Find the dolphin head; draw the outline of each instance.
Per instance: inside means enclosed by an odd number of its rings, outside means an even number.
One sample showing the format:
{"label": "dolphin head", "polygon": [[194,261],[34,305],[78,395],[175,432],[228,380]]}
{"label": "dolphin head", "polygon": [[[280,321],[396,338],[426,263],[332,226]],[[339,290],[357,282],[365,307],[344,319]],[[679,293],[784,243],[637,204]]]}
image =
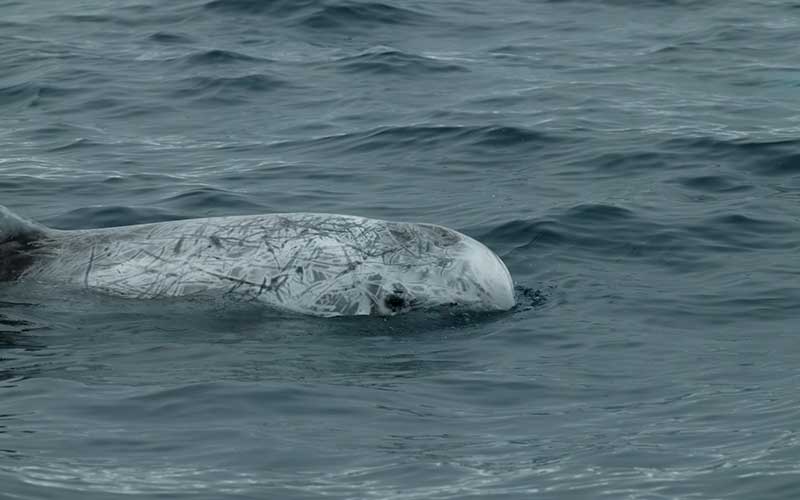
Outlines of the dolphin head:
{"label": "dolphin head", "polygon": [[465,235],[446,227],[429,224],[416,224],[398,223],[388,231],[394,240],[392,247],[399,249],[386,257],[380,277],[379,286],[373,288],[373,313],[388,315],[413,309],[422,309],[443,306],[452,306],[471,311],[502,311],[510,309],[515,305],[513,281],[507,268],[500,258],[483,244]]}

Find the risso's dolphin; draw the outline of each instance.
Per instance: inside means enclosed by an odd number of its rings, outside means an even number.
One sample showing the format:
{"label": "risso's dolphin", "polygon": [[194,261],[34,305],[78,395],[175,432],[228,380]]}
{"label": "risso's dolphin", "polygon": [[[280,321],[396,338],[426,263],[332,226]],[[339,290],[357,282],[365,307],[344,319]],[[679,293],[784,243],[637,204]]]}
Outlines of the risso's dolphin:
{"label": "risso's dolphin", "polygon": [[310,213],[293,213],[205,218],[97,229],[63,231],[51,229],[23,219],[0,206],[0,281],[20,280],[76,286],[123,297],[152,299],[210,293],[236,300],[257,302],[280,309],[318,316],[369,315],[390,315],[411,310],[453,305],[471,311],[498,311],[511,309],[515,303],[512,277],[503,262],[483,244],[454,230],[437,225],[385,221],[354,216]]}

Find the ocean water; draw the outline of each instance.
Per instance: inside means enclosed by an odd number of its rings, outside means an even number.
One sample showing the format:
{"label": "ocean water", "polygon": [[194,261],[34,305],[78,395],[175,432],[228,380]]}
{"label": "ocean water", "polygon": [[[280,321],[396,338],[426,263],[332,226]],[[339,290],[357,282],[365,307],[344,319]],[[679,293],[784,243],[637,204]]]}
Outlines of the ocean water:
{"label": "ocean water", "polygon": [[785,0],[502,0],[482,3],[476,0],[150,0],[4,1],[0,1],[0,204],[55,228],[76,229],[206,216],[293,211],[329,212],[446,224],[484,242],[503,258],[515,279],[520,305],[510,313],[475,317],[308,318],[211,300],[133,301],[25,284],[0,284],[0,499],[465,499],[794,499],[800,497],[800,239],[800,2]]}

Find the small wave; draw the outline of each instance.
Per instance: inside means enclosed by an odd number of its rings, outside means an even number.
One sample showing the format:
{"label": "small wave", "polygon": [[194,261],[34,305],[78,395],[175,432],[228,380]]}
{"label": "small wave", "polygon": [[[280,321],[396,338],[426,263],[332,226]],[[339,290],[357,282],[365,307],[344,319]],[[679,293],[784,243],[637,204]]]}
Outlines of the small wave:
{"label": "small wave", "polygon": [[27,26],[24,24],[10,21],[0,20],[0,29],[8,29],[21,28]]}
{"label": "small wave", "polygon": [[614,261],[643,262],[684,272],[702,271],[707,272],[710,268],[723,266],[724,262],[716,257],[721,253],[760,251],[764,249],[784,249],[797,247],[792,237],[800,229],[795,221],[762,219],[735,212],[716,215],[700,221],[670,222],[648,219],[627,208],[603,204],[582,204],[562,210],[548,218],[510,221],[494,228],[481,238],[485,241],[492,241],[512,249],[507,255],[511,261],[515,254],[526,255],[535,248],[539,252],[569,253],[574,256],[583,255],[593,260],[601,259]]}
{"label": "small wave", "polygon": [[125,17],[117,15],[103,14],[60,14],[53,18],[60,23],[94,24],[103,25],[113,25],[127,27],[134,27],[147,24],[151,22],[152,18],[143,17],[139,16],[135,17]]}
{"label": "small wave", "polygon": [[309,7],[319,5],[320,0],[213,0],[204,4],[204,10],[232,13],[253,14],[265,14],[288,15]]}
{"label": "small wave", "polygon": [[186,78],[178,82],[177,89],[171,92],[172,96],[178,98],[206,98],[229,101],[235,101],[239,99],[246,101],[246,97],[240,94],[268,92],[288,85],[285,81],[272,77],[260,74],[251,74],[237,77],[214,77],[202,76]]}
{"label": "small wave", "polygon": [[[55,14],[49,18],[62,25],[73,24],[87,24],[106,25],[129,28],[134,27],[161,25],[168,23],[177,23],[186,21],[186,14],[180,8],[167,10],[162,7],[158,9],[150,5],[144,5],[140,4],[93,11],[85,8],[76,10],[77,13],[61,14]],[[73,30],[81,28],[73,25]]]}
{"label": "small wave", "polygon": [[569,222],[587,223],[585,222],[595,223],[599,222],[606,223],[618,223],[634,219],[635,216],[633,211],[618,206],[602,204],[582,204],[568,209],[565,213],[562,220]]}
{"label": "small wave", "polygon": [[682,138],[671,139],[666,144],[675,147],[690,148],[710,153],[716,152],[723,155],[732,152],[756,153],[785,147],[796,148],[800,147],[800,140],[792,139],[786,139],[766,141],[731,139],[707,136],[702,137]]}
{"label": "small wave", "polygon": [[124,105],[123,101],[119,99],[104,97],[105,98],[90,99],[85,101],[80,104],[80,108],[82,111],[97,110],[114,110]]}
{"label": "small wave", "polygon": [[222,64],[230,64],[240,62],[253,62],[264,61],[262,59],[233,51],[217,49],[212,49],[196,52],[182,58],[180,61],[189,66],[215,65]]}
{"label": "small wave", "polygon": [[[26,328],[19,332],[12,330],[6,330],[3,326],[6,322],[2,319],[4,316],[0,314],[0,345],[0,349],[24,349],[27,351],[35,351],[44,349],[45,345],[31,337]],[[0,370],[0,381],[5,381],[17,378],[24,375],[31,375],[25,371],[15,367],[15,369],[4,369]]]}
{"label": "small wave", "polygon": [[96,207],[87,207],[75,209],[48,220],[48,224],[61,229],[80,229],[113,227],[164,221],[183,218],[175,213],[162,209],[147,207],[113,206],[100,206]]}
{"label": "small wave", "polygon": [[353,73],[383,74],[392,75],[407,75],[413,77],[426,73],[440,73],[463,72],[469,71],[466,67],[452,63],[448,63],[434,59],[395,50],[386,50],[375,52],[370,52],[340,59],[334,63],[336,67],[345,71]]}
{"label": "small wave", "polygon": [[87,91],[82,88],[75,88],[63,86],[48,85],[31,81],[0,88],[0,107],[7,105],[17,105],[22,104],[31,107],[42,106],[48,104],[53,100],[58,100],[85,92]]}
{"label": "small wave", "polygon": [[37,90],[36,86],[26,82],[1,88],[0,89],[0,106],[3,106],[18,103],[22,101],[27,101],[36,97],[38,91]]}
{"label": "small wave", "polygon": [[706,158],[712,161],[728,163],[750,172],[767,176],[776,176],[795,175],[800,172],[800,140],[793,139],[787,140],[759,141],[735,139],[725,139],[713,137],[701,137],[689,139],[682,138],[668,141],[667,146],[674,150],[679,149],[702,153],[702,157]]}
{"label": "small wave", "polygon": [[410,125],[406,126],[385,127],[364,131],[321,137],[304,141],[287,141],[272,144],[272,148],[281,149],[285,148],[290,149],[300,148],[307,150],[315,148],[324,149],[342,149],[353,152],[400,150],[406,151],[410,148],[432,148],[444,145],[454,148],[476,149],[486,153],[487,146],[502,147],[514,145],[517,151],[522,148],[538,149],[548,144],[560,141],[560,137],[520,127],[502,126],[456,126]]}
{"label": "small wave", "polygon": [[190,214],[194,217],[203,216],[213,210],[220,210],[230,213],[244,214],[245,213],[264,212],[264,208],[239,194],[209,187],[202,187],[185,191],[179,194],[165,199],[159,200],[159,204],[177,209],[184,213]]}
{"label": "small wave", "polygon": [[96,97],[98,98],[76,99],[65,99],[64,105],[61,109],[78,113],[88,112],[90,111],[100,113],[105,117],[129,118],[135,116],[140,116],[164,110],[164,106],[144,102],[134,103],[124,99],[112,97]]}
{"label": "small wave", "polygon": [[[127,184],[131,186],[145,186],[149,184],[166,185],[172,185],[180,179],[180,178],[165,174],[143,173],[127,174],[115,173],[108,174],[101,182],[108,184]],[[147,190],[150,191],[148,186]]]}
{"label": "small wave", "polygon": [[699,224],[695,224],[688,227],[688,232],[715,245],[716,249],[729,251],[745,251],[767,249],[788,248],[792,249],[796,247],[796,242],[791,238],[787,239],[777,238],[779,236],[790,236],[798,233],[797,223],[784,221],[759,219],[738,213],[732,213],[710,217]]}
{"label": "small wave", "polygon": [[[603,3],[609,5],[636,8],[660,8],[667,7],[696,8],[705,8],[713,2],[699,2],[696,0],[604,0],[597,3]],[[548,3],[556,4],[567,3],[585,3],[585,0],[544,0]]]}
{"label": "small wave", "polygon": [[299,24],[313,29],[322,30],[350,29],[356,27],[374,27],[384,25],[411,25],[423,23],[428,19],[428,15],[412,10],[377,2],[351,3],[349,2],[331,5],[325,5],[303,19]]}
{"label": "small wave", "polygon": [[[671,229],[657,223],[642,220],[633,212],[627,209],[610,205],[596,204],[586,204],[572,207],[549,218],[534,220],[520,220],[510,221],[491,230],[484,238],[489,241],[500,241],[514,249],[509,252],[509,258],[513,260],[513,254],[526,255],[534,249],[538,252],[564,252],[568,250],[571,255],[585,255],[593,260],[602,259],[616,261],[620,259],[649,260],[670,267],[676,266],[685,271],[693,269],[698,251],[697,238],[685,231]],[[665,254],[669,254],[669,259],[663,259]]]}
{"label": "small wave", "polygon": [[489,127],[482,127],[479,137],[474,141],[474,145],[478,146],[499,147],[504,147],[537,144],[539,145],[550,144],[558,140],[555,136],[526,128],[514,126],[491,126]]}
{"label": "small wave", "polygon": [[53,147],[47,150],[49,152],[63,152],[75,150],[79,149],[92,148],[102,145],[87,138],[80,137],[71,141],[68,143]]}
{"label": "small wave", "polygon": [[630,152],[623,152],[616,151],[612,152],[606,152],[598,155],[592,159],[592,165],[599,171],[610,173],[639,171],[640,172],[648,172],[664,170],[673,167],[676,153],[663,151],[655,152],[650,151]]}
{"label": "small wave", "polygon": [[782,176],[789,175],[793,176],[800,173],[800,153],[796,152],[783,154],[769,161],[761,163],[760,166],[756,166],[756,171],[762,174],[772,176]]}
{"label": "small wave", "polygon": [[441,126],[400,126],[383,128],[365,133],[352,135],[349,150],[366,151],[379,150],[389,148],[404,148],[412,146],[432,145],[449,141],[460,140],[468,131],[467,127]]}
{"label": "small wave", "polygon": [[508,221],[481,233],[478,239],[488,244],[491,248],[508,247],[519,249],[529,247],[534,244],[545,246],[556,246],[565,240],[556,229],[554,221],[550,220],[524,220],[518,219]]}
{"label": "small wave", "polygon": [[729,226],[732,230],[741,231],[743,230],[751,233],[767,235],[770,234],[788,234],[794,231],[794,225],[769,220],[752,218],[741,214],[727,214],[725,215],[717,216],[710,219],[710,224],[717,224],[725,226]]}
{"label": "small wave", "polygon": [[185,35],[159,31],[148,36],[147,38],[152,41],[164,44],[186,44],[193,43],[193,40],[189,37]]}
{"label": "small wave", "polygon": [[28,132],[32,138],[39,141],[43,140],[48,141],[62,139],[65,137],[73,137],[87,135],[93,132],[93,129],[74,125],[73,124],[54,122],[54,123],[32,129]]}
{"label": "small wave", "polygon": [[730,175],[699,175],[701,176],[682,177],[673,181],[687,188],[708,193],[733,193],[745,191],[752,189],[752,185],[745,184],[742,180]]}
{"label": "small wave", "polygon": [[57,16],[57,19],[64,21],[68,21],[80,23],[111,23],[119,20],[119,18],[111,15],[95,14],[63,14]]}

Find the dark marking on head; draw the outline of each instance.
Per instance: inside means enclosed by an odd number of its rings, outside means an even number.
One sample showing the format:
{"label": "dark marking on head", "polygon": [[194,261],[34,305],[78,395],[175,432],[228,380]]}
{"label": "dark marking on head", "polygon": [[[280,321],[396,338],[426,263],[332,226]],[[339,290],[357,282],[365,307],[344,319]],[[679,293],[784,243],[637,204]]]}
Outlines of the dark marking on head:
{"label": "dark marking on head", "polygon": [[393,293],[385,296],[384,301],[385,306],[392,312],[397,312],[401,311],[405,308],[406,304],[406,299],[400,294]]}
{"label": "dark marking on head", "polygon": [[455,260],[451,257],[441,257],[436,260],[436,266],[442,268],[447,268],[451,266]]}
{"label": "dark marking on head", "polygon": [[302,274],[303,272],[303,267],[301,266],[299,266],[295,268],[295,272],[299,274]]}
{"label": "dark marking on head", "polygon": [[218,248],[222,248],[222,243],[220,239],[216,235],[212,235],[208,237],[212,245]]}
{"label": "dark marking on head", "polygon": [[408,292],[403,285],[399,283],[395,283],[392,287],[392,292],[385,295],[383,299],[384,306],[391,312],[395,313],[409,310],[414,305],[415,301],[412,294],[408,293]]}
{"label": "dark marking on head", "polygon": [[420,233],[430,238],[434,245],[442,247],[448,247],[456,244],[462,239],[460,234],[447,228],[441,226],[430,224],[418,224]]}
{"label": "dark marking on head", "polygon": [[288,275],[284,274],[273,277],[270,281],[269,289],[274,291],[280,288],[284,284],[285,284],[288,279]]}
{"label": "dark marking on head", "polygon": [[390,226],[389,229],[390,234],[394,237],[397,242],[401,244],[406,244],[410,242],[414,239],[414,235],[411,228],[414,227],[410,224],[402,223],[397,223]]}

